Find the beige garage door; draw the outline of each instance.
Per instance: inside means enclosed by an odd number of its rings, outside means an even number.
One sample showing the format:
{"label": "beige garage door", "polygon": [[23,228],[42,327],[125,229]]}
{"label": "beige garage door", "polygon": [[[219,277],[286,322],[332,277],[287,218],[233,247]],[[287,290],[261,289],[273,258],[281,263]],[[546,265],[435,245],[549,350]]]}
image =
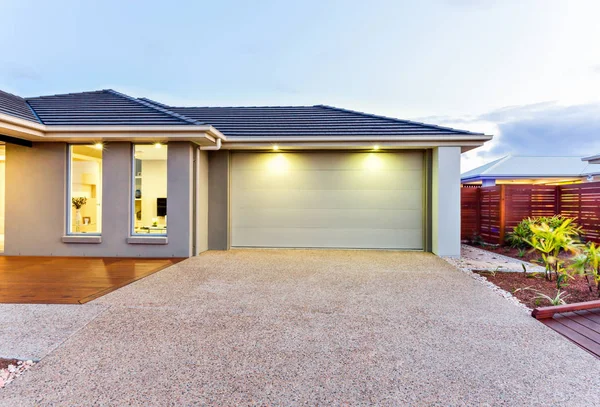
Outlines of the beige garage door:
{"label": "beige garage door", "polygon": [[262,153],[233,153],[231,179],[231,245],[235,247],[359,248],[423,249],[423,154],[419,151],[391,153],[380,152],[366,153],[339,152],[291,153],[276,152]]}

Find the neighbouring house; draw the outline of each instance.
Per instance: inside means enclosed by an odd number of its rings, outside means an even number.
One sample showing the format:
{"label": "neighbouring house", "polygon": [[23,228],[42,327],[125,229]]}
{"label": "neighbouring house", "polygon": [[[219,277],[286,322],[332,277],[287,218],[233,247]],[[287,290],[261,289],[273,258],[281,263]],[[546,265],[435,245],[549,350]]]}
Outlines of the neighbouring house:
{"label": "neighbouring house", "polygon": [[460,255],[460,153],[480,146],[492,136],[325,106],[271,107],[172,107],[144,98],[135,98],[110,90],[88,92],[27,98],[0,92],[1,189],[0,199],[4,214],[1,227],[5,255],[165,257],[190,257],[208,249],[225,250],[234,247],[348,248],[423,250],[449,256]]}
{"label": "neighbouring house", "polygon": [[590,164],[600,164],[600,154],[598,154],[596,155],[582,158],[582,161],[585,161],[589,163]]}
{"label": "neighbouring house", "polygon": [[555,185],[596,181],[600,180],[600,157],[592,157],[588,160],[572,156],[518,156],[508,155],[462,174],[461,179],[462,186],[492,186],[504,184],[534,184]]}

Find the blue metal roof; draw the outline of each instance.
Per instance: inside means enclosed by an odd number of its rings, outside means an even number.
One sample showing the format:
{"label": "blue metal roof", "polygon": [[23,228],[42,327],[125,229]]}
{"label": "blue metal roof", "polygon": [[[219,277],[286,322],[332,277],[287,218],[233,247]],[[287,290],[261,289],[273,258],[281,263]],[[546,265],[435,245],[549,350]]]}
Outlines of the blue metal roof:
{"label": "blue metal roof", "polygon": [[[279,136],[424,136],[480,135],[480,133],[475,133],[410,121],[397,119],[323,105],[307,106],[249,107],[173,107],[160,104],[156,104],[172,111],[193,119],[199,120],[216,128],[227,136],[244,137]],[[158,103],[148,99],[142,98],[145,102]]]}
{"label": "blue metal roof", "polygon": [[120,93],[109,89],[97,91],[27,98],[27,102],[33,109],[42,122],[47,125],[192,125],[203,124],[195,120],[187,118],[158,106]]}
{"label": "blue metal roof", "polygon": [[18,118],[32,121],[40,123],[39,122],[29,105],[27,104],[26,100],[20,97],[0,90],[0,113],[4,113]]}

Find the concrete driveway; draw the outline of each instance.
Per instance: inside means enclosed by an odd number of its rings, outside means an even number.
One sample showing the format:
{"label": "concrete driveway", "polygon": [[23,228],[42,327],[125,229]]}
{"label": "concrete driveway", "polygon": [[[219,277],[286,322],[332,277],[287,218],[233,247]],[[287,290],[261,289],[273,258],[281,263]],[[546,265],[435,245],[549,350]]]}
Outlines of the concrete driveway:
{"label": "concrete driveway", "polygon": [[600,405],[600,362],[470,277],[431,254],[404,252],[304,250],[234,250],[227,252],[210,252],[180,263],[88,304],[107,308],[21,377],[0,392],[0,405],[432,405]]}

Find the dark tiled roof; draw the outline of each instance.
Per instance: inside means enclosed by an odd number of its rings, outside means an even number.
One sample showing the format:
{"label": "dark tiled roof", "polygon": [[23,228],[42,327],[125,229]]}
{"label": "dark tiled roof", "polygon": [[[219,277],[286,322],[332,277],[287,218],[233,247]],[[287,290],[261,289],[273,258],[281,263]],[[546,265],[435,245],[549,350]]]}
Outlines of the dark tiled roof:
{"label": "dark tiled roof", "polygon": [[[268,107],[171,107],[161,104],[157,105],[178,113],[213,126],[227,136],[246,137],[275,136],[410,136],[439,136],[472,135],[479,134],[415,122],[391,118],[322,105],[310,106]],[[147,99],[141,99],[149,103],[157,103]]]}
{"label": "dark tiled roof", "polygon": [[195,120],[187,118],[158,106],[111,90],[102,90],[97,91],[27,98],[26,100],[35,111],[43,123],[49,125],[191,125],[202,124]]}
{"label": "dark tiled roof", "polygon": [[0,90],[0,113],[4,113],[19,118],[36,122],[39,122],[32,110],[24,99],[20,97]]}

